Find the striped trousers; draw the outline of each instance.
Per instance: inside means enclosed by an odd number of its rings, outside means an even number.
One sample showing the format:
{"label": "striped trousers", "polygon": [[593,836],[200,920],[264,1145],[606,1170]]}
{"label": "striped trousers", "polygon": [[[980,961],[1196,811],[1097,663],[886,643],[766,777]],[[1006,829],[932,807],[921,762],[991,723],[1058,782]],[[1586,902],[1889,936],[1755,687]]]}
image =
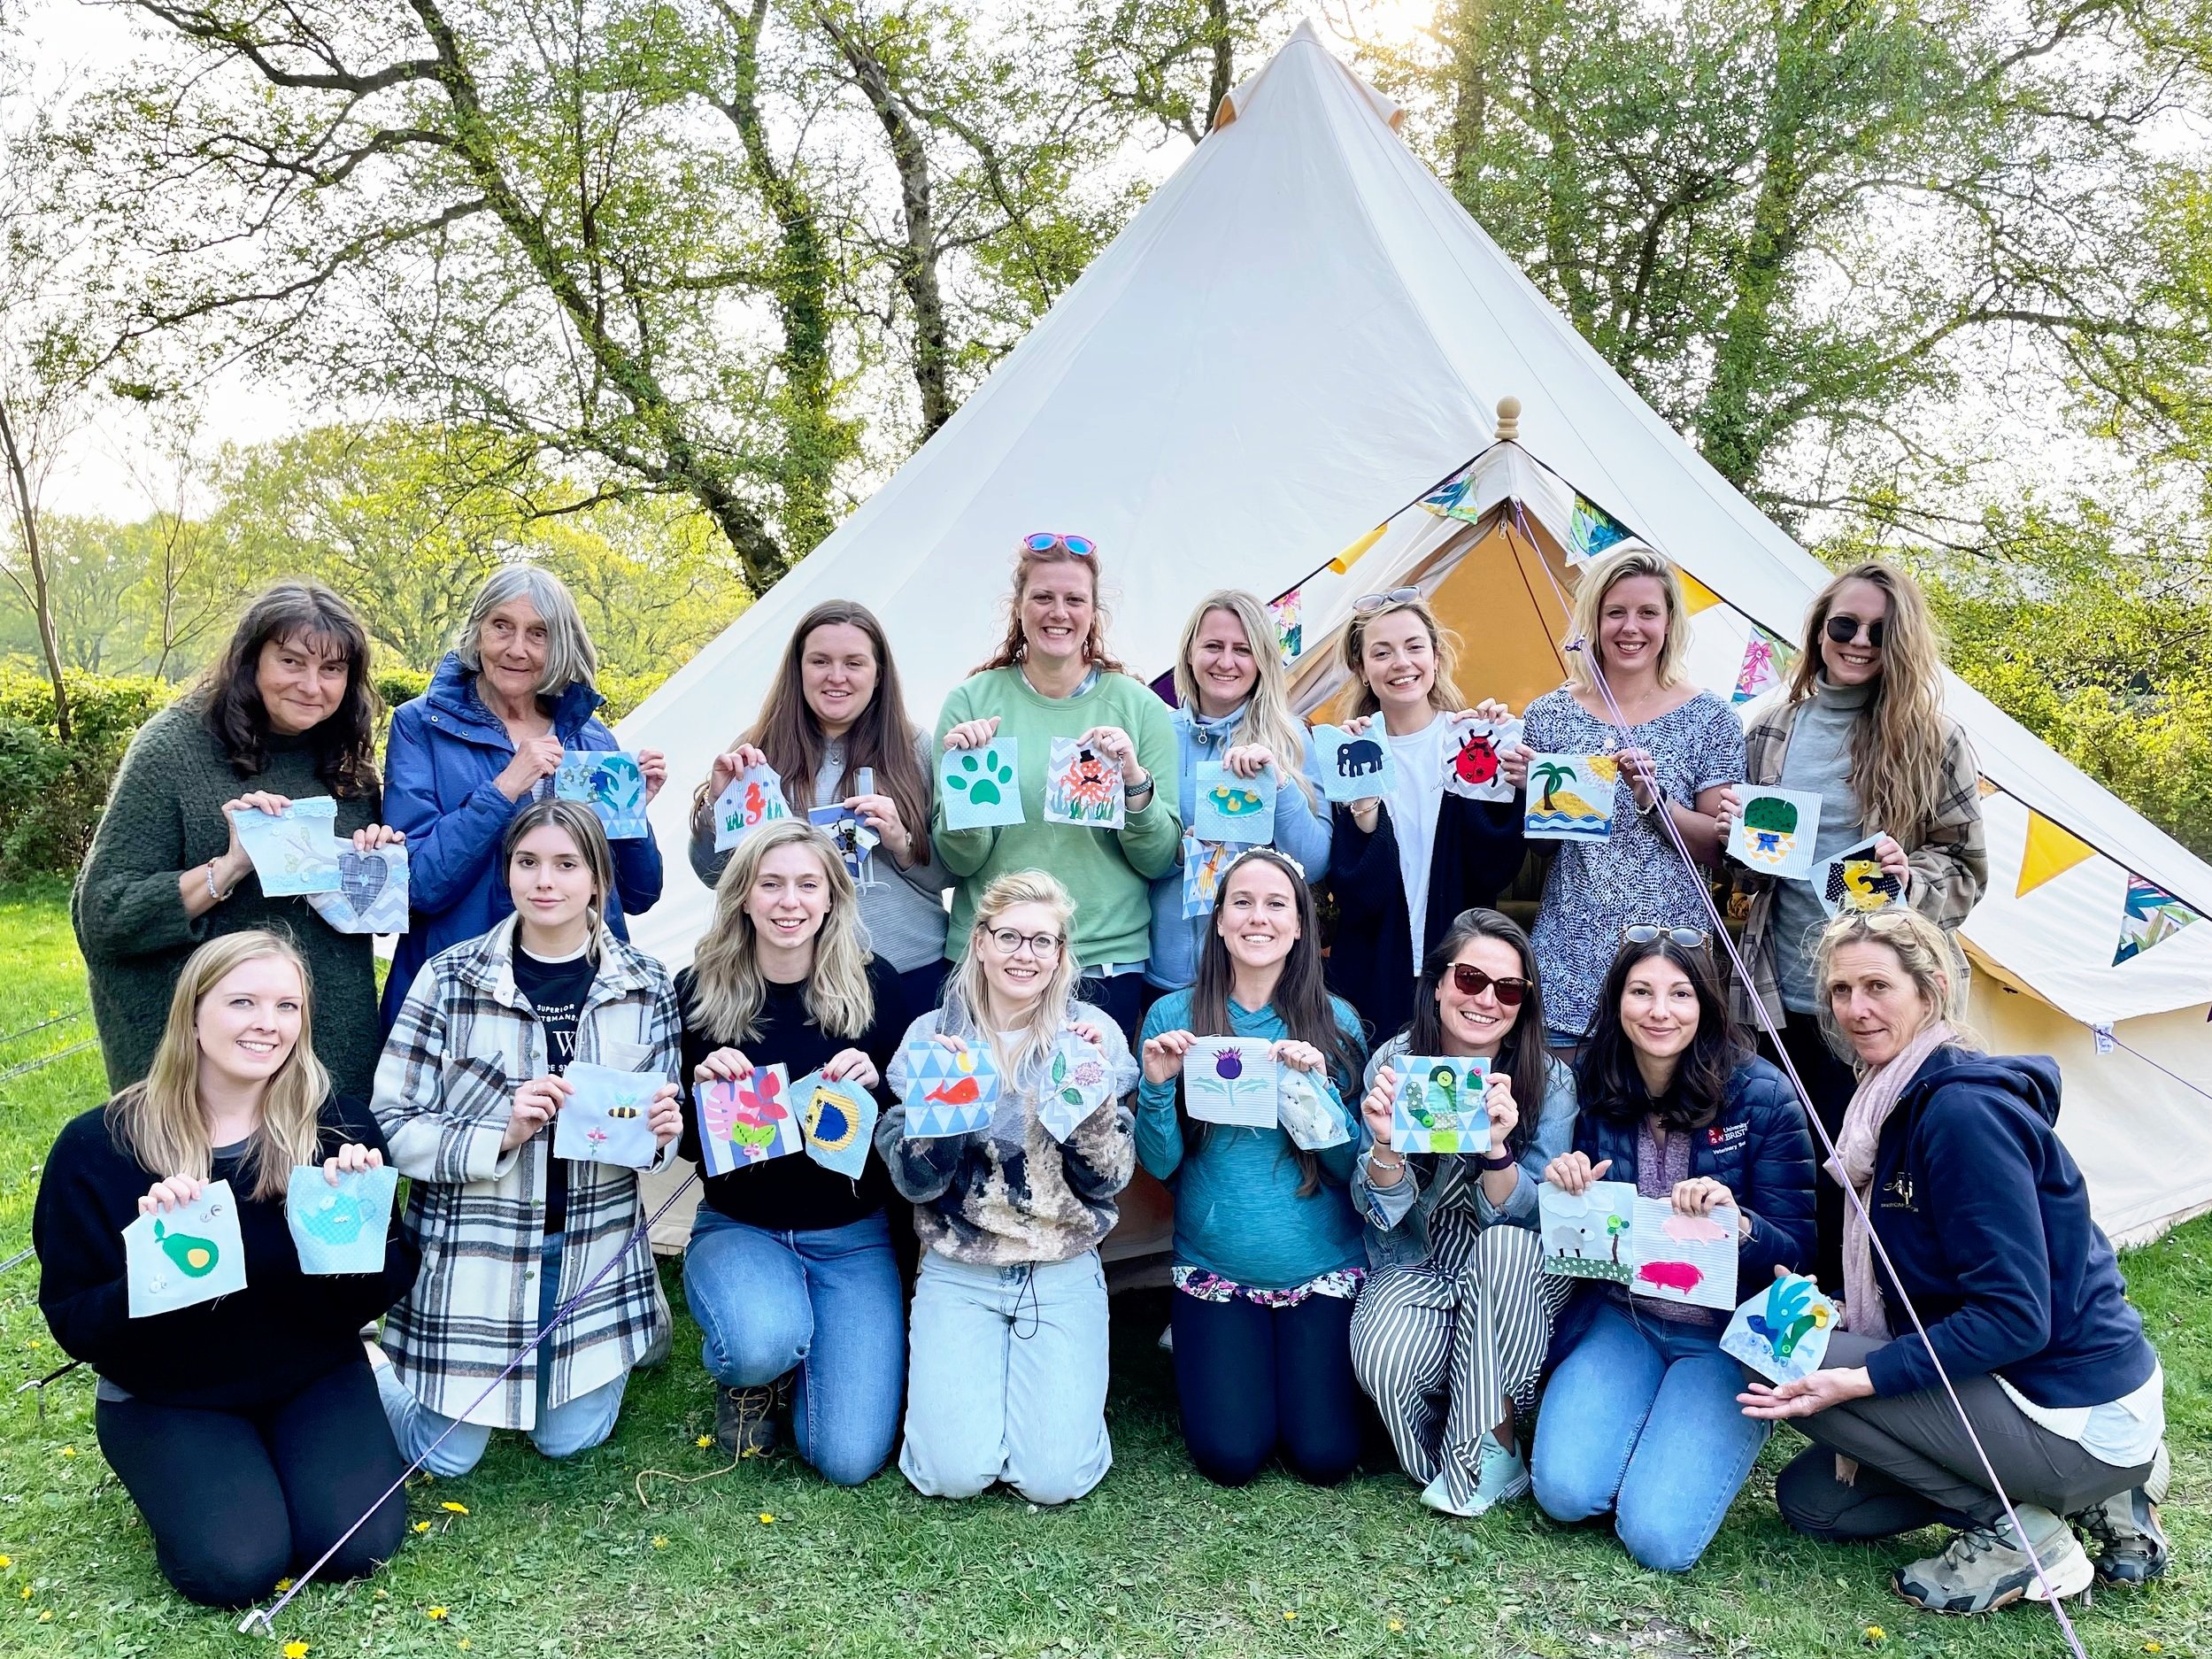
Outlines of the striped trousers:
{"label": "striped trousers", "polygon": [[1502,1223],[1480,1228],[1468,1208],[1440,1207],[1430,1223],[1431,1257],[1419,1267],[1387,1269],[1370,1273],[1355,1309],[1350,1331],[1354,1372],[1383,1416],[1403,1470],[1423,1488],[1444,1475],[1447,1496],[1463,1507],[1473,1501],[1480,1437],[1501,1423],[1509,1399],[1524,1426],[1535,1405],[1537,1385],[1555,1316],[1572,1290],[1572,1281],[1543,1274],[1538,1236],[1530,1229]]}

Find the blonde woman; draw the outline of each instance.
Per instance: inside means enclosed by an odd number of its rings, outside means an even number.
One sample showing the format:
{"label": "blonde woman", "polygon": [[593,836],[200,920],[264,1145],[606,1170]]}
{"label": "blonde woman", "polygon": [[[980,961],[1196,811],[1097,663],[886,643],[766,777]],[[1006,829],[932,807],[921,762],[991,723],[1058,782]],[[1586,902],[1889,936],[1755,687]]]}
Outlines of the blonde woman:
{"label": "blonde woman", "polygon": [[[899,1468],[924,1495],[967,1497],[1001,1481],[1036,1504],[1057,1504],[1088,1493],[1112,1464],[1103,1408],[1107,1377],[1107,1305],[1098,1245],[1117,1221],[1116,1198],[1134,1173],[1133,1116],[1126,1103],[1138,1069],[1119,1028],[1101,1009],[1074,999],[1077,974],[1069,943],[1076,906],[1054,876],[1026,870],[998,877],[978,896],[963,958],[939,1009],[913,1022],[889,1074],[893,1096],[903,1097],[913,1046],[988,1047],[1002,1081],[990,1125],[967,1135],[906,1139],[906,1107],[894,1103],[878,1122],[875,1141],[896,1187],[913,1203],[924,1251],[912,1309],[906,1419]],[[1064,1054],[1082,1113],[1057,1140],[1039,1119],[1055,1056]]]}
{"label": "blonde woman", "polygon": [[[882,1468],[895,1442],[905,1363],[903,1295],[886,1208],[891,1192],[880,1159],[870,1155],[857,1181],[803,1156],[788,1155],[707,1177],[683,1264],[684,1293],[703,1335],[702,1362],[717,1384],[716,1437],[731,1455],[764,1453],[778,1444],[785,1407],[798,1453],[834,1483],[855,1485]],[[793,1084],[814,1071],[875,1091],[898,1034],[897,976],[863,943],[854,885],[835,845],[820,828],[790,821],[757,830],[736,848],[717,884],[713,921],[674,988],[682,1019],[682,1074],[688,1084],[743,1079],[780,1063]],[[698,1113],[687,1105],[682,1151],[700,1161]]]}
{"label": "blonde woman", "polygon": [[[1977,761],[1964,730],[1944,713],[1939,643],[1919,587],[1908,575],[1873,560],[1838,574],[1807,612],[1804,641],[1786,696],[1763,709],[1749,726],[1745,743],[1746,781],[1819,794],[1823,803],[1815,850],[1815,866],[1878,833],[1874,854],[1902,885],[1905,902],[1947,931],[1958,928],[1979,899],[1987,875]],[[1748,1030],[1755,1023],[1751,999],[1761,1002],[1832,1138],[1856,1084],[1852,1068],[1823,1037],[1812,953],[1827,914],[1809,883],[1738,876],[1753,892],[1741,945],[1752,983],[1731,987],[1738,1016]],[[1844,1197],[1831,1177],[1817,1184],[1818,1277],[1831,1288],[1838,1284]],[[1723,791],[1717,822],[1723,839],[1738,805],[1734,791]]]}
{"label": "blonde woman", "polygon": [[[1463,910],[1492,907],[1522,860],[1522,814],[1517,802],[1474,801],[1447,791],[1444,785],[1453,759],[1453,726],[1466,704],[1454,681],[1457,642],[1410,587],[1356,599],[1342,651],[1352,680],[1346,692],[1347,729],[1363,731],[1378,720],[1393,756],[1395,784],[1388,796],[1335,804],[1330,886],[1337,905],[1337,931],[1327,963],[1329,987],[1360,1012],[1371,1041],[1405,1029],[1414,1013],[1414,984],[1428,954]],[[1504,714],[1503,706],[1487,702],[1471,713],[1489,718]],[[1508,766],[1508,775],[1518,788],[1522,775]]]}
{"label": "blonde woman", "polygon": [[[1653,926],[1699,932],[1710,925],[1700,891],[1706,870],[1687,867],[1661,817],[1664,814],[1700,867],[1717,863],[1722,842],[1716,818],[1723,789],[1744,776],[1741,727],[1730,704],[1692,683],[1683,665],[1689,641],[1686,606],[1673,566],[1648,548],[1619,547],[1584,572],[1576,596],[1569,636],[1584,643],[1568,654],[1568,682],[1530,703],[1525,715],[1522,764],[1528,752],[1613,755],[1618,765],[1611,834],[1605,841],[1560,842],[1547,875],[1532,938],[1544,976],[1547,1017],[1554,1046],[1577,1046],[1599,1012],[1599,991],[1626,927]],[[1615,706],[1631,739],[1623,747]]]}
{"label": "blonde woman", "polygon": [[[1318,884],[1328,872],[1332,821],[1323,799],[1306,728],[1289,707],[1287,682],[1274,627],[1260,599],[1241,590],[1219,590],[1203,598],[1187,622],[1175,653],[1174,676],[1178,706],[1169,714],[1176,743],[1176,790],[1180,820],[1186,829],[1195,822],[1198,766],[1218,762],[1237,779],[1271,775],[1278,788],[1271,816],[1254,820],[1239,844],[1274,846],[1296,861],[1308,884]],[[1186,914],[1183,865],[1213,851],[1186,834],[1181,860],[1152,884],[1152,921],[1146,982],[1157,993],[1191,988],[1210,922],[1209,915]]]}
{"label": "blonde woman", "polygon": [[[665,1332],[669,1320],[647,1246],[634,1237],[643,1218],[637,1170],[553,1155],[553,1123],[573,1089],[562,1075],[574,1061],[647,1074],[659,1083],[648,1115],[660,1169],[673,1159],[682,1124],[676,1086],[679,1028],[673,991],[662,966],[615,938],[607,921],[614,865],[596,814],[585,804],[549,798],[525,807],[510,821],[497,858],[515,913],[482,937],[443,952],[415,976],[378,1069],[374,1109],[410,1189],[404,1225],[429,1265],[384,1329],[377,1385],[401,1447],[437,1476],[466,1474],[481,1458],[494,1429],[525,1430],[543,1455],[558,1459],[600,1444],[613,1431],[629,1371]],[[476,1397],[548,1325],[552,1331],[485,1400]],[[597,1278],[590,1298],[556,1327],[553,1316]]]}
{"label": "blonde woman", "polygon": [[[409,1241],[390,1238],[381,1273],[305,1277],[284,1214],[288,1183],[296,1166],[320,1165],[325,1178],[382,1164],[385,1141],[364,1102],[335,1096],[313,1047],[312,987],[302,956],[290,943],[266,931],[243,930],[204,944],[181,968],[147,1077],[69,1123],[42,1171],[34,1221],[42,1310],[60,1347],[96,1371],[95,1424],[101,1450],[143,1516],[162,1572],[183,1596],[207,1606],[245,1606],[320,1557],[397,1482],[404,1470],[357,1333],[410,1287],[419,1260]],[[244,1289],[147,1318],[129,1317],[123,1230],[141,1216],[171,1216],[218,1180],[229,1183],[243,1251]],[[395,1493],[337,1550],[325,1576],[363,1577],[396,1552],[405,1530],[405,1500]]]}

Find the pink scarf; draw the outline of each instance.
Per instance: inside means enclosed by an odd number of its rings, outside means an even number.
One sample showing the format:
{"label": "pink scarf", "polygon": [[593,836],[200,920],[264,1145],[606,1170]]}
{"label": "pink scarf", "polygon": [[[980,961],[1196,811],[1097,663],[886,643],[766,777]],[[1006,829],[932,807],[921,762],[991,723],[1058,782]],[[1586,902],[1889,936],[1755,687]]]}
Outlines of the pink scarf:
{"label": "pink scarf", "polygon": [[1916,1036],[1888,1062],[1868,1072],[1861,1080],[1846,1110],[1828,1169],[1858,1195],[1859,1204],[1846,1206],[1842,1246],[1845,1300],[1842,1327],[1857,1334],[1882,1341],[1892,1337],[1883,1294],[1874,1269],[1870,1220],[1875,1160],[1882,1130],[1904,1091],[1932,1053],[1955,1035],[1947,1022],[1939,1020]]}

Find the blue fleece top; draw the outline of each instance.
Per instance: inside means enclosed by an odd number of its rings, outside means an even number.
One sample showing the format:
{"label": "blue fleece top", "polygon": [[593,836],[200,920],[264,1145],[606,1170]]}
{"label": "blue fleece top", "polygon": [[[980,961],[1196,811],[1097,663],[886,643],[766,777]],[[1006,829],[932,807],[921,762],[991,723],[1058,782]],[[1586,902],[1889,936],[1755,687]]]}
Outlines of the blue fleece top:
{"label": "blue fleece top", "polygon": [[[1306,744],[1303,771],[1313,785],[1313,800],[1277,768],[1279,784],[1270,832],[1264,839],[1302,866],[1309,886],[1318,887],[1328,871],[1333,821],[1319,782],[1315,745]],[[1145,977],[1152,986],[1171,990],[1184,989],[1194,984],[1197,959],[1211,916],[1185,917],[1183,913],[1183,866],[1179,854],[1174,868],[1151,884],[1150,955]],[[1195,822],[1197,767],[1203,762],[1219,762],[1230,747],[1244,710],[1207,721],[1183,705],[1169,714],[1176,742],[1176,786],[1180,823],[1187,828]]]}
{"label": "blue fleece top", "polygon": [[[1298,1149],[1284,1130],[1206,1125],[1202,1144],[1189,1133],[1178,1109],[1179,1081],[1159,1084],[1146,1079],[1139,1084],[1136,1132],[1137,1158],[1145,1169],[1168,1185],[1175,1197],[1174,1259],[1254,1289],[1291,1289],[1331,1271],[1366,1265],[1364,1231],[1346,1193],[1359,1136],[1314,1154],[1321,1178],[1317,1191],[1301,1199]],[[1291,1032],[1273,1007],[1254,1013],[1230,1000],[1228,1010],[1233,1036],[1281,1041]],[[1153,1004],[1141,1033],[1147,1039],[1165,1031],[1191,1029],[1191,992],[1179,990]],[[1334,997],[1331,1008],[1357,1055],[1360,1042],[1358,1015]],[[1342,1095],[1353,1078],[1331,1076],[1325,1092],[1331,1106],[1352,1123]]]}
{"label": "blue fleece top", "polygon": [[[2052,1058],[1985,1056],[1947,1045],[1931,1055],[1901,1095],[1877,1142],[1870,1208],[1874,1229],[1897,1270],[1894,1281],[1880,1266],[1891,1330],[1902,1334],[1869,1355],[1865,1366],[1879,1396],[1939,1387],[1930,1345],[1955,1384],[1995,1372],[2039,1406],[2087,1407],[2122,1398],[2147,1380],[2157,1361],[2126,1293],[2111,1246],[2092,1219],[2084,1177],[2054,1131],[2061,1087],[2059,1067]],[[1895,1293],[1901,1285],[1929,1332],[1923,1345]]]}

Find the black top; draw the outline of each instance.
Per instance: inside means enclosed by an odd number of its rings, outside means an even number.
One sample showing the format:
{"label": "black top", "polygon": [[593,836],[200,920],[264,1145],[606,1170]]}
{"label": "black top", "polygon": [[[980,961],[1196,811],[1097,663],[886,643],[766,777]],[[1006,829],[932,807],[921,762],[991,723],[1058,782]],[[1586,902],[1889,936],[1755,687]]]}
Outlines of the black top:
{"label": "black top", "polygon": [[[562,1076],[574,1057],[577,1031],[583,1004],[596,979],[598,966],[587,951],[560,961],[548,961],[530,955],[517,944],[513,952],[513,968],[518,990],[531,1006],[543,1031],[551,1075]],[[569,1160],[549,1154],[544,1231],[548,1235],[564,1232]]]}
{"label": "black top", "polygon": [[[695,1069],[707,1054],[722,1046],[736,1046],[759,1068],[782,1062],[794,1083],[848,1047],[859,1047],[883,1071],[902,1035],[896,976],[881,959],[872,959],[867,970],[875,1013],[870,1027],[854,1038],[836,1038],[823,1032],[806,1017],[804,984],[768,984],[754,1040],[728,1045],[699,1027],[690,1007],[694,976],[690,968],[678,974],[674,986],[683,1024],[682,1041],[684,1119],[681,1151],[696,1163],[700,1156],[694,1082]],[[859,1181],[819,1165],[803,1151],[704,1180],[704,1200],[724,1216],[767,1231],[817,1231],[852,1224],[882,1211],[890,1196],[890,1184],[880,1159],[871,1151]]]}
{"label": "black top", "polygon": [[[117,1387],[155,1404],[247,1411],[282,1401],[342,1365],[366,1362],[358,1329],[406,1295],[417,1275],[419,1254],[394,1225],[382,1275],[309,1276],[302,1273],[281,1196],[259,1200],[248,1196],[253,1179],[236,1156],[215,1158],[212,1177],[230,1181],[235,1196],[247,1277],[243,1291],[139,1320],[129,1317],[123,1231],[138,1215],[137,1202],[161,1177],[142,1167],[110,1138],[103,1108],[82,1113],[64,1127],[44,1165],[34,1215],[34,1241],[41,1265],[40,1307],[58,1345]],[[335,1095],[321,1107],[320,1159],[350,1141],[385,1152],[385,1140],[366,1104]]]}

